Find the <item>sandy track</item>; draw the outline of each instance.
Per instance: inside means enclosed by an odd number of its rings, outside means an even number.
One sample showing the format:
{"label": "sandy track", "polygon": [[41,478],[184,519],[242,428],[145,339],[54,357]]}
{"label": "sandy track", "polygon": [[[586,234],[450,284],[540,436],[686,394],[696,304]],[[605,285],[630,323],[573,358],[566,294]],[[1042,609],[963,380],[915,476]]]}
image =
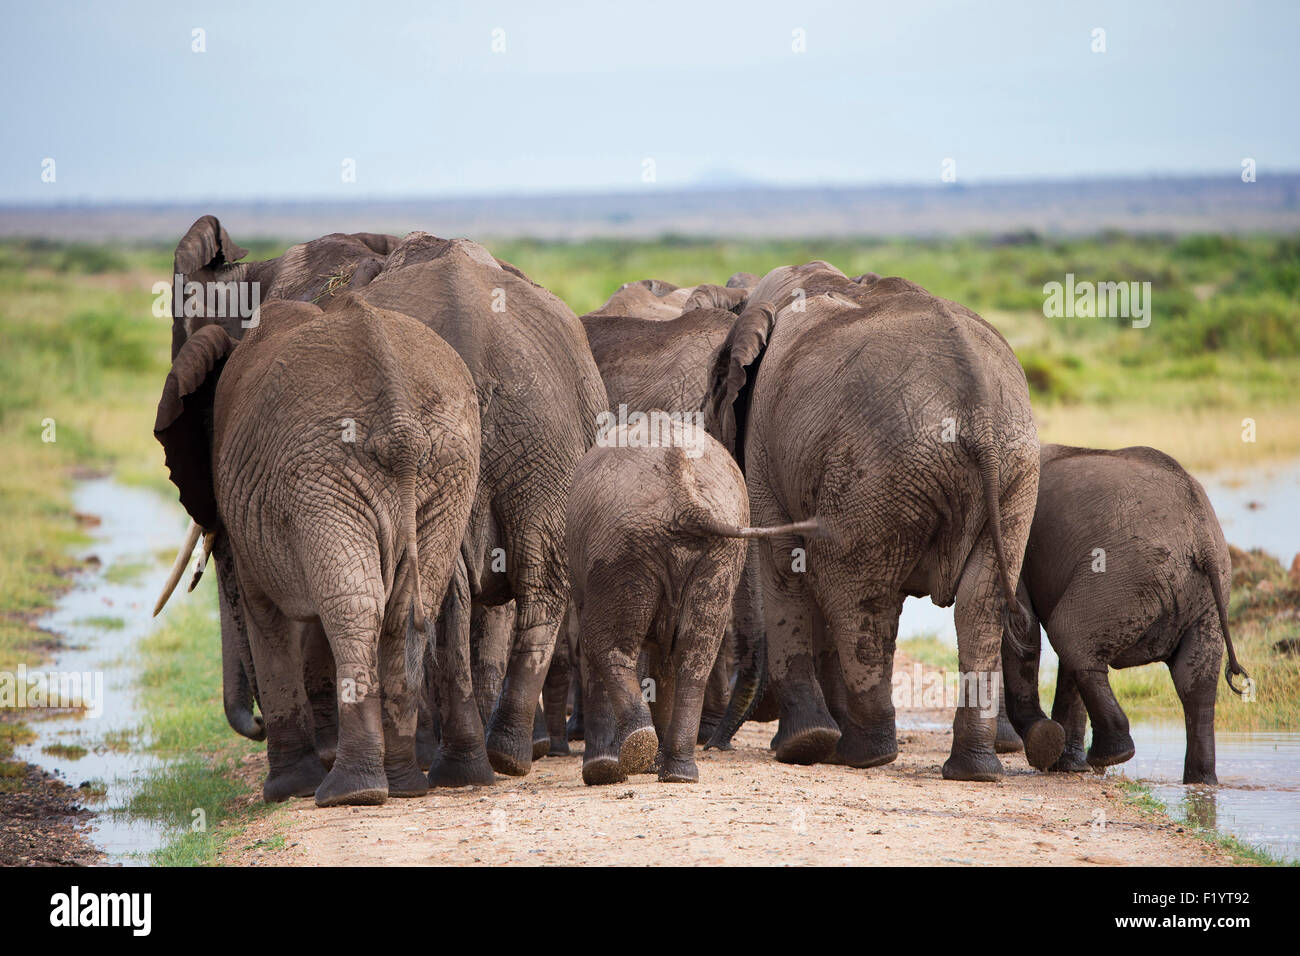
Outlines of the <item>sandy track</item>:
{"label": "sandy track", "polygon": [[[1156,822],[1125,803],[1117,783],[1096,775],[1044,775],[1030,770],[1022,754],[1002,755],[1009,774],[997,785],[942,781],[939,770],[951,741],[948,711],[900,712],[900,756],[892,765],[870,770],[779,765],[766,747],[776,724],[747,724],[736,737],[736,751],[697,753],[701,782],[695,785],[663,785],[647,774],[613,787],[585,787],[581,780],[581,743],[570,757],[543,759],[525,779],[498,776],[496,786],[434,792],[419,800],[392,800],[380,807],[319,809],[309,800],[296,800],[262,819],[229,844],[221,862],[239,865],[542,865],[967,865],[992,864],[1101,865],[1227,865],[1232,858],[1173,824]],[[265,772],[260,756],[249,771]]]}

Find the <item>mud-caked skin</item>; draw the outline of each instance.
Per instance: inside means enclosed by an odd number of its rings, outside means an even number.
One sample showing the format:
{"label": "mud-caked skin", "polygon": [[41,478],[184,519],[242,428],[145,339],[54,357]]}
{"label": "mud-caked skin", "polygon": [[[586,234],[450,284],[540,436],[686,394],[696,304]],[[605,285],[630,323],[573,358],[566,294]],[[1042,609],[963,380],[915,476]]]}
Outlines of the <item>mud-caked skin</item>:
{"label": "mud-caked skin", "polygon": [[[736,318],[731,309],[743,303],[743,290],[707,285],[680,289],[659,279],[626,283],[600,308],[580,318],[604,384],[610,413],[629,415],[660,409],[693,421],[700,415],[707,396],[713,360]],[[707,685],[700,732],[702,744],[710,738],[723,719],[732,682],[729,655],[719,654]],[[724,645],[741,641],[749,649],[749,630],[742,622],[752,622],[756,614],[746,604],[751,591],[738,587],[732,619],[740,634],[730,634]],[[581,682],[571,678],[576,712],[581,714]],[[749,680],[743,672],[738,679],[739,697],[746,697]],[[571,661],[560,658],[559,668],[567,665],[576,677]],[[576,632],[567,641],[577,648]],[[757,551],[752,549],[753,560],[757,562]],[[558,702],[558,686],[554,698]]]}
{"label": "mud-caked skin", "polygon": [[[1168,455],[1148,447],[1102,450],[1046,444],[1041,451],[1038,499],[1018,589],[1019,601],[1032,618],[1026,641],[1003,648],[1007,712],[1024,742],[1029,763],[1041,770],[1082,771],[1123,762],[1135,755],[1128,720],[1109,686],[1108,670],[1165,661],[1186,715],[1185,783],[1216,784],[1214,725],[1215,696],[1223,647],[1228,649],[1227,679],[1247,676],[1235,658],[1226,616],[1231,564],[1222,530],[1202,486]],[[1060,659],[1051,722],[1042,713],[1038,693],[1039,622]],[[1084,751],[1085,720],[1092,722],[1092,747]]]}
{"label": "mud-caked skin", "polygon": [[[780,707],[776,759],[796,763],[832,761],[865,768],[894,760],[897,750],[891,680],[898,619],[905,596],[929,596],[939,607],[954,604],[961,672],[992,675],[999,670],[1004,617],[1016,611],[1015,586],[1037,494],[1038,443],[1024,374],[1010,346],[993,327],[962,306],[933,296],[907,280],[866,275],[851,279],[823,261],[774,270],[746,287],[747,301],[717,359],[709,399],[710,429],[743,464],[755,525],[773,525],[818,515],[822,536],[804,546],[792,537],[760,541],[763,626],[767,636],[767,665]],[[945,778],[993,781],[1003,772],[995,753],[996,702],[976,700],[958,707]],[[826,652],[834,654],[845,688],[840,720],[835,720],[817,675]]]}
{"label": "mud-caked skin", "polygon": [[[614,428],[605,444],[594,446],[579,464],[568,503],[566,537],[585,684],[585,745],[583,777],[587,784],[614,783],[654,768],[662,782],[694,782],[699,779],[694,754],[706,686],[718,652],[745,557],[745,537],[808,529],[751,529],[743,476],[724,448],[699,429],[670,425],[650,439],[651,427],[644,418],[639,424]],[[643,647],[651,652],[646,683],[637,672]]]}
{"label": "mud-caked skin", "polygon": [[319,805],[380,803],[389,796],[419,796],[428,790],[414,753],[417,670],[469,516],[478,479],[480,424],[472,380],[462,360],[437,336],[407,316],[375,310],[345,292],[328,314],[312,304],[278,301],[266,304],[238,347],[220,323],[198,328],[180,347],[164,388],[155,428],[183,504],[200,527],[222,531],[237,584],[238,609],[264,718],[270,770],[262,791],[267,801],[314,794]]}
{"label": "mud-caked skin", "polygon": [[[505,773],[526,774],[533,760],[533,715],[569,593],[563,552],[563,512],[573,468],[594,438],[597,414],[606,407],[604,390],[578,319],[563,302],[475,243],[413,233],[403,239],[375,234],[333,235],[296,246],[274,261],[238,263],[245,253],[212,215],[195,222],[176,249],[175,272],[198,284],[259,281],[262,299],[308,299],[331,311],[349,289],[373,306],[406,314],[439,334],[460,356],[474,380],[481,421],[482,464],[471,516],[438,619],[437,680],[423,697],[441,711],[421,724],[426,756],[436,725],[440,739],[428,780],[439,787],[493,783],[493,768]],[[232,613],[223,614],[223,666],[227,715],[235,729],[252,737],[261,731],[252,712],[253,661],[248,653],[238,591],[230,593]],[[476,656],[483,668],[500,670],[500,696],[493,699],[486,741],[472,677],[471,647],[480,641],[486,645]],[[246,333],[245,322],[180,309],[173,323],[173,351],[205,325],[218,324],[236,339]],[[496,639],[506,607],[514,609],[503,651]],[[231,576],[216,547],[219,576]]]}

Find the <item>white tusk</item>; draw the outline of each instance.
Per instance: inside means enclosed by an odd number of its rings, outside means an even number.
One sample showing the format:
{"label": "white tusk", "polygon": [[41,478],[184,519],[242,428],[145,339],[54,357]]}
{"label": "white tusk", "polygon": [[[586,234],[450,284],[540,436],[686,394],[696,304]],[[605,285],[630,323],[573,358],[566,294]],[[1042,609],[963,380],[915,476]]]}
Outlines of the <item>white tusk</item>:
{"label": "white tusk", "polygon": [[153,611],[153,617],[158,615],[170,597],[181,577],[203,530],[192,519],[185,540],[170,571],[166,582]]}
{"label": "white tusk", "polygon": [[202,576],[212,550],[215,532],[206,532],[203,536],[203,548],[200,556],[195,563],[193,575],[188,587],[188,592],[192,592],[198,584]]}

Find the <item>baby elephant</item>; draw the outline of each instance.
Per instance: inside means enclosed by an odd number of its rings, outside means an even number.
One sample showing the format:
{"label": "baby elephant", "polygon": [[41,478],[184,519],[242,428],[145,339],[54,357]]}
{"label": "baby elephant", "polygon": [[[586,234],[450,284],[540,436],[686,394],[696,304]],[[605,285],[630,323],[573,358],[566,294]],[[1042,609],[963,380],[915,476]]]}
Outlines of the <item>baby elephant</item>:
{"label": "baby elephant", "polygon": [[[727,450],[699,427],[672,421],[666,413],[657,412],[605,432],[578,465],[569,498],[566,522],[566,544],[583,661],[585,721],[584,783],[614,783],[657,766],[661,782],[696,782],[699,774],[693,757],[707,682],[722,640],[745,559],[745,538],[813,531],[815,520],[773,528],[748,528],[749,506],[743,477]],[[662,663],[644,689],[653,690],[658,720],[654,720],[638,677],[638,660],[643,647]]]}
{"label": "baby elephant", "polygon": [[[1184,709],[1187,730],[1183,783],[1216,783],[1214,731],[1215,699],[1222,645],[1227,647],[1226,680],[1236,694],[1244,692],[1231,682],[1234,674],[1250,679],[1236,659],[1228,628],[1227,599],[1231,577],[1227,544],[1203,487],[1169,456],[1148,447],[1132,447],[1113,451],[1043,445],[1037,503],[1017,593],[1032,618],[1022,652],[1004,640],[1003,659],[1008,717],[1024,739],[1029,762],[1040,770],[1082,771],[1124,762],[1135,754],[1128,721],[1109,687],[1107,667],[1123,668],[1165,661]],[[1039,621],[1061,661],[1050,723],[1038,704]],[[1093,725],[1092,747],[1084,754],[1085,710]]]}

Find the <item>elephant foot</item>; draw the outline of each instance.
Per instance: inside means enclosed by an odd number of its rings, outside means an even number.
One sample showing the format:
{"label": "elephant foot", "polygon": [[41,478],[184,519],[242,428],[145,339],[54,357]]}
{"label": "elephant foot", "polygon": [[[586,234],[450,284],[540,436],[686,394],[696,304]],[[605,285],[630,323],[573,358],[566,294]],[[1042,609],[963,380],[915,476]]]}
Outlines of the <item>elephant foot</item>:
{"label": "elephant foot", "polygon": [[430,768],[438,755],[439,741],[434,735],[417,733],[416,744],[416,758],[420,768],[425,769]]}
{"label": "elephant foot", "polygon": [[966,751],[952,753],[947,761],[942,765],[942,778],[950,780],[981,782],[996,782],[1004,776],[1004,769],[996,756],[991,753],[974,753]]}
{"label": "elephant foot", "polygon": [[428,783],[431,788],[456,788],[470,786],[492,786],[495,782],[495,776],[486,754],[481,751],[469,757],[451,756],[440,751],[434,758],[428,774]]}
{"label": "elephant foot", "polygon": [[[530,771],[538,747],[530,733],[516,734],[494,727],[489,732],[487,739],[487,756],[492,768],[499,773],[510,776],[526,776]],[[549,736],[544,742],[549,750]]]}
{"label": "elephant foot", "polygon": [[326,743],[318,743],[316,747],[316,752],[319,760],[323,768],[327,771],[333,767],[337,754],[337,741],[336,740]]}
{"label": "elephant foot", "polygon": [[997,754],[1020,752],[1025,747],[1025,743],[1005,715],[999,714],[994,749]]}
{"label": "elephant foot", "polygon": [[412,764],[407,767],[386,771],[388,796],[396,798],[416,798],[425,796],[430,788],[427,776],[416,765]]}
{"label": "elephant foot", "polygon": [[1023,742],[1026,757],[1030,765],[1039,771],[1045,771],[1055,765],[1064,752],[1065,738],[1064,728],[1057,722],[1046,719],[1041,719],[1034,722],[1026,731]]}
{"label": "elephant foot", "polygon": [[697,783],[699,779],[698,769],[693,756],[677,757],[670,755],[666,755],[661,752],[658,769],[658,781],[668,783]]}
{"label": "elephant foot", "polygon": [[545,756],[555,757],[566,756],[570,755],[571,751],[568,745],[568,740],[562,736],[554,737],[549,737],[549,748]]}
{"label": "elephant foot", "polygon": [[884,765],[896,759],[898,754],[897,736],[892,720],[887,727],[883,726],[876,732],[866,732],[851,724],[842,733],[826,763],[862,769]]}
{"label": "elephant foot", "polygon": [[719,739],[715,736],[710,738],[704,745],[704,750],[715,749],[722,751],[732,751],[735,749],[731,738]]}
{"label": "elephant foot", "polygon": [[622,771],[620,760],[610,755],[592,757],[583,761],[582,771],[584,785],[604,785],[622,782],[626,780],[626,774]]}
{"label": "elephant foot", "polygon": [[807,765],[827,761],[832,755],[841,737],[841,733],[836,727],[811,727],[789,734],[776,748],[776,761],[784,763]]}
{"label": "elephant foot", "polygon": [[1208,770],[1185,770],[1183,778],[1183,784],[1218,785],[1216,771],[1212,768]]}
{"label": "elephant foot", "polygon": [[655,764],[659,744],[658,737],[653,727],[645,726],[632,731],[623,741],[620,748],[619,763],[622,773],[626,776],[648,772]]}
{"label": "elephant foot", "polygon": [[702,719],[697,735],[697,745],[707,745],[711,741],[716,730],[720,723],[720,718],[713,718],[711,719]]}
{"label": "elephant foot", "polygon": [[389,793],[386,775],[381,772],[366,772],[350,771],[338,764],[330,771],[315,792],[316,806],[325,807],[344,805],[376,805],[384,803]]}
{"label": "elephant foot", "polygon": [[566,736],[569,741],[583,741],[585,737],[584,723],[580,714],[573,714],[568,720],[566,724]]}
{"label": "elephant foot", "polygon": [[1125,762],[1132,758],[1135,753],[1135,745],[1130,735],[1126,731],[1123,735],[1110,739],[1094,737],[1093,742],[1087,753],[1087,762],[1092,768],[1097,769]]}
{"label": "elephant foot", "polygon": [[1051,772],[1076,773],[1090,772],[1091,768],[1087,762],[1085,755],[1081,747],[1067,748],[1050,768]]}
{"label": "elephant foot", "polygon": [[268,803],[281,802],[293,797],[308,797],[313,795],[326,776],[326,772],[315,752],[311,752],[289,766],[271,770],[263,785],[263,800]]}

